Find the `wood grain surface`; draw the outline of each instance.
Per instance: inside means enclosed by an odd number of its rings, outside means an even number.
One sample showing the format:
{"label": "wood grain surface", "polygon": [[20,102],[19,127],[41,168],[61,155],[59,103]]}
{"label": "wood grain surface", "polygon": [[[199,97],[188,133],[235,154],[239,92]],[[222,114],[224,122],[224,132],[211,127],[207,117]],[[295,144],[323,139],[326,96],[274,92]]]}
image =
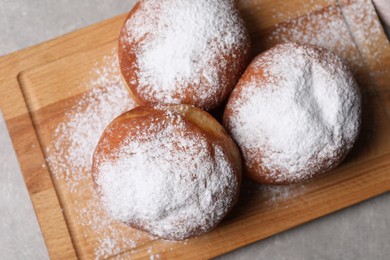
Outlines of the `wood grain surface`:
{"label": "wood grain surface", "polygon": [[[345,59],[353,71],[361,88],[364,100],[363,129],[356,146],[343,164],[333,171],[305,184],[277,187],[261,186],[248,181],[244,182],[239,204],[229,216],[212,232],[184,242],[174,243],[152,238],[144,233],[114,222],[103,228],[108,230],[105,235],[118,231],[125,237],[136,240],[136,246],[121,245],[111,256],[127,258],[146,258],[152,254],[162,258],[210,258],[243,246],[383,193],[390,190],[390,86],[390,45],[380,26],[371,2],[366,0],[314,1],[295,0],[291,1],[251,0],[242,0],[238,3],[250,31],[256,54],[280,42],[293,41],[315,43],[330,49]],[[83,194],[70,192],[65,180],[54,178],[45,161],[51,154],[50,149],[56,127],[65,120],[66,113],[91,89],[81,83],[89,79],[91,70],[106,56],[112,55],[119,30],[125,16],[119,16],[53,40],[0,58],[0,104],[17,153],[20,164],[51,258],[55,259],[92,258],[98,256],[99,243],[105,238],[91,227],[80,222],[80,208],[93,199],[93,194],[88,188]],[[341,41],[331,41],[322,35],[340,35]],[[80,183],[86,187],[91,187],[91,180],[87,178]],[[337,27],[327,27],[327,23],[338,21]],[[96,214],[106,214],[97,205]],[[355,10],[364,6],[364,15]],[[298,37],[302,29],[307,37]]]}

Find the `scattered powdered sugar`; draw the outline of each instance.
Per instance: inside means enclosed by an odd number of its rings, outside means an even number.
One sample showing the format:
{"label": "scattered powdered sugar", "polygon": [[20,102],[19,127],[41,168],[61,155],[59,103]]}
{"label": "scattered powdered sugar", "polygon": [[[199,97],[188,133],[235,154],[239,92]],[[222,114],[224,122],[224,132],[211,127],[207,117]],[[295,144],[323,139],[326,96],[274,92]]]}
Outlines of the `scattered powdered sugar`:
{"label": "scattered powdered sugar", "polygon": [[360,124],[360,97],[359,90],[351,74],[338,58],[329,52],[320,53],[314,48],[290,43],[277,46],[255,59],[250,66],[255,71],[262,71],[264,75],[263,79],[256,75],[251,76],[248,82],[239,82],[238,86],[234,91],[228,105],[231,115],[227,120],[233,136],[243,151],[244,157],[249,165],[260,165],[269,175],[265,176],[277,182],[294,181],[304,180],[315,174],[336,166],[339,160],[343,158],[351,148],[357,136]]}
{"label": "scattered powdered sugar", "polygon": [[89,91],[84,94],[81,98],[65,115],[66,120],[58,125],[55,130],[52,139],[55,140],[50,151],[51,156],[47,158],[49,165],[52,166],[52,172],[56,178],[64,179],[68,181],[71,191],[73,189],[72,185],[77,184],[79,178],[89,178],[89,176],[84,174],[75,174],[90,170],[92,158],[92,154],[104,129],[115,117],[128,110],[136,106],[135,102],[131,99],[128,92],[122,82],[119,71],[117,55],[111,55],[104,58],[103,63],[107,66],[97,66],[94,70],[91,76],[91,81],[84,83]]}
{"label": "scattered powdered sugar", "polygon": [[94,250],[95,258],[108,257],[120,253],[126,249],[136,248],[140,242],[154,238],[146,237],[143,232],[132,229],[121,223],[118,223],[109,216],[102,207],[94,188],[90,170],[93,152],[104,129],[112,120],[120,114],[136,106],[121,80],[116,53],[114,49],[111,54],[104,57],[102,62],[97,63],[90,76],[90,80],[79,86],[88,90],[73,106],[68,109],[65,115],[65,120],[54,126],[52,137],[52,145],[46,150],[47,160],[51,172],[55,179],[61,194],[71,199],[71,205],[65,204],[65,213],[77,217],[73,223],[84,228],[75,228],[82,231],[82,235]]}
{"label": "scattered powdered sugar", "polygon": [[149,259],[151,260],[160,259],[160,255],[158,254],[150,254],[150,258]]}
{"label": "scattered powdered sugar", "polygon": [[268,205],[274,207],[288,207],[289,205],[288,201],[299,199],[300,197],[304,197],[309,188],[307,187],[307,183],[301,183],[286,185],[264,185],[254,181],[248,178],[244,178],[242,184],[240,197],[240,201],[244,201],[243,205],[239,204],[238,203],[238,207],[243,206],[245,207],[245,202],[254,198],[257,204],[259,203]]}
{"label": "scattered powdered sugar", "polygon": [[[136,127],[130,127],[122,123],[114,124],[106,130],[106,134],[99,143],[94,159],[97,166],[94,175],[103,201],[113,218],[139,227],[155,235],[165,238],[179,240],[206,232],[217,225],[232,207],[238,195],[239,189],[239,184],[232,165],[222,147],[209,141],[202,132],[189,129],[187,121],[182,116],[166,110],[163,115],[151,115],[146,118]],[[114,148],[111,136],[118,132],[124,133],[116,127],[125,129],[126,133],[121,139],[121,143],[118,148]],[[100,154],[101,149],[106,152]]]}
{"label": "scattered powdered sugar", "polygon": [[[310,44],[326,48],[332,51],[346,61],[353,71],[359,70],[363,66],[361,57],[357,49],[357,45],[365,44],[358,50],[363,51],[370,51],[370,54],[375,60],[381,52],[381,47],[377,43],[383,32],[380,23],[370,0],[364,0],[350,1],[346,4],[336,4],[334,0],[328,0],[328,7],[322,8],[324,4],[319,4],[312,0],[305,4],[313,6],[313,10],[320,10],[289,19],[277,25],[276,29],[272,33],[268,40],[280,43],[293,42]],[[290,13],[287,7],[284,11],[278,10],[274,12],[274,17],[286,18],[294,16]]]}
{"label": "scattered powdered sugar", "polygon": [[380,57],[386,47],[382,40],[383,35],[386,38],[384,30],[379,20],[375,9],[373,4],[371,0],[357,0],[347,3],[343,9],[343,13],[347,23],[356,43],[359,47],[359,50],[365,58],[369,56],[369,59],[376,62],[380,62],[382,57]]}
{"label": "scattered powdered sugar", "polygon": [[189,0],[146,0],[141,2],[139,9],[126,23],[126,37],[121,40],[137,44],[136,54],[138,70],[137,75],[138,91],[145,99],[167,103],[180,103],[188,94],[188,86],[194,87],[195,91],[192,98],[196,99],[197,104],[202,107],[211,100],[224,98],[226,90],[221,94],[221,89],[232,83],[222,77],[228,71],[235,71],[235,75],[243,59],[235,56],[228,62],[227,57],[236,54],[247,56],[248,50],[248,38],[244,24],[238,14],[233,0],[199,0],[195,1]]}
{"label": "scattered powdered sugar", "polygon": [[[331,50],[336,50],[337,54],[344,58],[348,58],[348,57],[356,47],[354,43],[351,39],[350,33],[341,12],[339,7],[335,5],[332,5],[324,10],[324,13],[320,12],[313,12],[306,16],[301,16],[281,24],[277,28],[272,34],[271,39],[274,38],[278,40],[278,42],[288,42],[292,41],[294,42],[310,44],[327,48]],[[360,61],[360,57],[355,55],[354,57],[353,63]]]}

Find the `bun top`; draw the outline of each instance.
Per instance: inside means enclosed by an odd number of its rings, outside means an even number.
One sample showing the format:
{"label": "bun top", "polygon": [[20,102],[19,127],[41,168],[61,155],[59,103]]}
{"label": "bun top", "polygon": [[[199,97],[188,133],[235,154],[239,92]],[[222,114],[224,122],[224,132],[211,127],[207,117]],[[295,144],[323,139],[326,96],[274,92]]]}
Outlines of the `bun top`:
{"label": "bun top", "polygon": [[124,25],[120,37],[120,57],[124,77],[129,86],[133,86],[142,99],[152,103],[188,103],[207,109],[215,107],[228,96],[236,83],[248,59],[250,41],[246,29],[233,0],[143,0],[133,9]]}
{"label": "bun top", "polygon": [[242,150],[249,168],[260,165],[269,178],[278,183],[283,183],[287,180],[295,182],[307,179],[315,174],[336,166],[351,148],[359,133],[361,104],[359,89],[350,71],[337,56],[326,50],[317,48],[311,46],[290,43],[279,45],[260,55],[252,62],[230,97],[225,114],[225,123]]}
{"label": "bun top", "polygon": [[208,231],[220,222],[235,203],[239,188],[239,178],[226,150],[197,127],[178,113],[172,110],[161,110],[157,107],[151,108],[140,107],[122,115],[112,122],[104,132],[94,155],[93,175],[104,205],[115,219],[135,225],[155,235],[165,238],[179,240]]}

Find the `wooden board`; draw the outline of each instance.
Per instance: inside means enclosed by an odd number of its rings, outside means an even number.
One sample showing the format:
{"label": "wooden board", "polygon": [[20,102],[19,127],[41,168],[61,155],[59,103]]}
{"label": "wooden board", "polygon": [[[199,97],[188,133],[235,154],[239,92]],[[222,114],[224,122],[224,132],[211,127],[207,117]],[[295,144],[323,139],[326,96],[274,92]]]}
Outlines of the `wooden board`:
{"label": "wooden board", "polygon": [[[51,155],[49,148],[52,144],[55,128],[66,119],[66,114],[90,89],[82,83],[89,79],[91,70],[105,56],[110,56],[115,45],[118,32],[125,16],[120,16],[25,50],[0,58],[0,104],[15,147],[24,176],[50,255],[54,259],[90,258],[106,255],[98,252],[103,235],[120,230],[124,237],[137,242],[132,246],[124,244],[112,250],[105,256],[113,256],[138,258],[147,257],[151,254],[164,258],[208,258],[219,255],[380,194],[390,190],[390,90],[388,83],[390,79],[390,45],[381,28],[370,1],[365,0],[317,1],[302,1],[241,0],[239,5],[250,30],[256,54],[280,42],[291,40],[320,44],[331,49],[344,58],[354,71],[364,96],[364,120],[363,131],[355,148],[342,165],[330,173],[305,184],[282,187],[259,186],[249,182],[245,183],[239,205],[217,229],[205,235],[178,244],[151,238],[147,235],[118,223],[110,223],[106,232],[100,233],[78,221],[80,212],[76,209],[85,206],[83,202],[90,200],[94,195],[89,192],[75,194],[69,191],[65,180],[50,177],[52,170],[47,167],[45,159]],[[339,35],[339,40],[325,37],[330,34]],[[364,3],[364,14],[355,10]],[[337,22],[337,28],[325,26],[332,22]],[[298,37],[303,29],[306,37]],[[88,187],[90,180],[86,179],[84,185]]]}

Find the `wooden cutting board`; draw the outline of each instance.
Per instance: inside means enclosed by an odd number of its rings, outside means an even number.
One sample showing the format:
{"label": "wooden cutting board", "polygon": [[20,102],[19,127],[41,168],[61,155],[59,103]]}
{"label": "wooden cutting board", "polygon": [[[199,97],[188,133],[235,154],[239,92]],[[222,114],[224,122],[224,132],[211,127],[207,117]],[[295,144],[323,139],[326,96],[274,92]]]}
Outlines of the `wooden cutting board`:
{"label": "wooden cutting board", "polygon": [[[131,229],[120,223],[102,223],[99,230],[80,220],[86,202],[93,199],[88,178],[78,183],[84,188],[83,192],[71,192],[65,180],[54,176],[45,159],[53,155],[50,149],[54,142],[55,130],[66,118],[68,114],[90,89],[86,83],[91,76],[91,71],[106,57],[113,57],[112,52],[116,45],[117,34],[125,16],[119,16],[53,40],[0,58],[0,104],[18,156],[24,176],[50,255],[54,259],[61,259],[105,257],[138,258],[153,256],[157,258],[210,258],[227,252],[383,193],[390,190],[390,86],[390,45],[381,27],[371,2],[366,0],[287,1],[279,0],[242,0],[238,2],[252,36],[256,54],[280,42],[293,41],[313,43],[326,47],[343,57],[350,66],[359,82],[364,98],[363,131],[354,149],[343,164],[330,173],[305,184],[280,187],[259,186],[250,182],[245,182],[239,204],[233,212],[212,232],[184,242],[174,243],[153,238],[142,232]],[[135,243],[120,243],[110,248],[111,239],[119,233],[122,239]],[[87,208],[100,216],[101,208]]]}

